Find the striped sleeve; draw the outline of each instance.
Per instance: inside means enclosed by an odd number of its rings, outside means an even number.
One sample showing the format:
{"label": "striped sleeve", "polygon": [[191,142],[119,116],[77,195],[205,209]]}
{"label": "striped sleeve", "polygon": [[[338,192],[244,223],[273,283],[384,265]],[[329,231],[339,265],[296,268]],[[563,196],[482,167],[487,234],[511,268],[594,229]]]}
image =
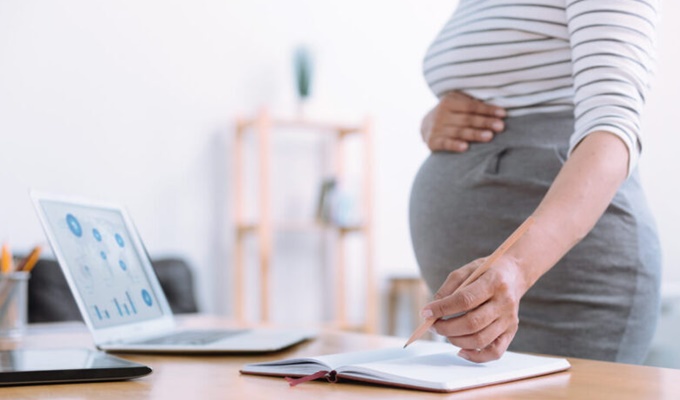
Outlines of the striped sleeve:
{"label": "striped sleeve", "polygon": [[628,176],[632,173],[637,163],[641,149],[640,130],[640,114],[648,88],[654,57],[655,28],[658,8],[656,0],[566,0],[567,19],[573,66],[575,117],[575,131],[570,140],[570,153],[583,138],[594,131],[607,131],[620,137],[627,146],[629,153]]}

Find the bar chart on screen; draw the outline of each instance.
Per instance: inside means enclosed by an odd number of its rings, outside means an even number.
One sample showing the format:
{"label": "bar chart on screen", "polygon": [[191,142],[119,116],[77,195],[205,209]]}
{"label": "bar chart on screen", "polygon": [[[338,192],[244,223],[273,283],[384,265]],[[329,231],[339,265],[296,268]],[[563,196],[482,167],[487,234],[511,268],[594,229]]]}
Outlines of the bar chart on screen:
{"label": "bar chart on screen", "polygon": [[131,323],[156,317],[163,314],[145,276],[142,259],[132,242],[124,221],[118,213],[105,210],[93,210],[63,203],[53,203],[46,206],[50,208],[48,217],[49,221],[59,232],[56,238],[62,248],[71,277],[81,293],[88,313],[93,324],[99,327],[113,326],[122,322]]}

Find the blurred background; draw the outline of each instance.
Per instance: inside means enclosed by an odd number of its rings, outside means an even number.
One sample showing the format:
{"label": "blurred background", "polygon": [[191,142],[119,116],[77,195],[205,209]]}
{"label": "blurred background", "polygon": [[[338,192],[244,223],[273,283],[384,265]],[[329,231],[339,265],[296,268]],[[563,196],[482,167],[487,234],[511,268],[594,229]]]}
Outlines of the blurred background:
{"label": "blurred background", "polygon": [[[296,87],[295,53],[306,48],[311,68],[310,94],[302,107],[305,120],[326,121],[353,126],[371,122],[372,144],[367,155],[362,141],[347,143],[347,175],[337,185],[344,213],[361,207],[360,221],[370,209],[372,241],[359,232],[341,248],[334,246],[339,233],[326,229],[274,232],[270,281],[271,321],[301,324],[329,319],[335,306],[328,293],[336,284],[332,269],[340,251],[345,252],[348,320],[360,321],[366,318],[366,259],[374,268],[374,287],[379,317],[373,322],[379,331],[407,335],[411,329],[409,305],[421,296],[402,290],[396,328],[389,330],[389,294],[400,280],[417,276],[417,268],[410,244],[407,216],[410,185],[419,166],[428,153],[419,136],[420,119],[436,103],[421,75],[421,62],[427,46],[454,9],[455,1],[335,1],[287,0],[170,1],[1,0],[0,9],[0,238],[21,254],[45,239],[27,193],[31,189],[116,202],[127,206],[152,257],[171,255],[185,258],[192,267],[200,310],[234,316],[234,264],[236,236],[233,145],[238,118],[256,118],[264,109],[274,118],[300,118],[301,109]],[[676,72],[680,67],[680,49],[673,41],[679,34],[680,3],[667,1],[663,5],[657,74],[646,112],[641,171],[658,223],[664,251],[664,312],[649,364],[680,367],[680,350],[673,336],[680,332],[680,248],[678,241],[680,190],[676,176],[680,134],[673,119],[680,87]],[[271,195],[272,219],[318,220],[320,192],[334,167],[327,162],[335,142],[297,127],[277,136],[272,126]],[[260,196],[256,182],[260,166],[255,139],[246,137],[244,144],[244,204],[256,218]],[[255,237],[241,243],[245,253],[247,314],[257,320],[259,307],[258,244]],[[372,180],[370,200],[357,189],[368,174]]]}

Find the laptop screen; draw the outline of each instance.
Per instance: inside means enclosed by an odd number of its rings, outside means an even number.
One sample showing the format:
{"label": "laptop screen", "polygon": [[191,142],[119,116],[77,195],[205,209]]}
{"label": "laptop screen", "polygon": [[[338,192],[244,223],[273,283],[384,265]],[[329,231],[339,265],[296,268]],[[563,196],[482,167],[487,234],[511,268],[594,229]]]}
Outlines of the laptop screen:
{"label": "laptop screen", "polygon": [[114,208],[105,208],[41,199],[39,204],[45,216],[48,230],[56,243],[52,243],[55,253],[59,254],[63,269],[67,269],[78,292],[81,302],[85,307],[93,327],[102,328],[134,323],[161,317],[163,311],[145,270],[143,258],[147,254],[140,254],[131,239],[135,233],[134,229],[128,227],[121,211]]}

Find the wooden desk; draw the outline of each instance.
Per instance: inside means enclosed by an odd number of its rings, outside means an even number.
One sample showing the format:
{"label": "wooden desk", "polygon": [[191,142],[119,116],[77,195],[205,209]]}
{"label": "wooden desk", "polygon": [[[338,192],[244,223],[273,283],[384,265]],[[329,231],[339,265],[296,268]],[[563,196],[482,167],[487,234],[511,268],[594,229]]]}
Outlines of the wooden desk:
{"label": "wooden desk", "polygon": [[[281,353],[257,356],[197,356],[119,355],[125,358],[152,366],[154,371],[151,375],[137,380],[105,383],[67,384],[0,388],[0,399],[187,399],[191,400],[206,399],[339,399],[468,399],[491,398],[514,399],[680,399],[680,370],[647,367],[574,359],[569,360],[572,364],[572,370],[553,375],[449,394],[440,394],[348,383],[311,382],[292,388],[281,378],[239,375],[239,368],[245,363],[300,356],[404,345],[402,339],[373,335],[324,331],[318,338]],[[83,326],[54,324],[34,326],[19,347],[31,348],[92,347],[90,337]],[[208,317],[198,317],[184,320],[186,326],[234,327],[226,321]]]}

